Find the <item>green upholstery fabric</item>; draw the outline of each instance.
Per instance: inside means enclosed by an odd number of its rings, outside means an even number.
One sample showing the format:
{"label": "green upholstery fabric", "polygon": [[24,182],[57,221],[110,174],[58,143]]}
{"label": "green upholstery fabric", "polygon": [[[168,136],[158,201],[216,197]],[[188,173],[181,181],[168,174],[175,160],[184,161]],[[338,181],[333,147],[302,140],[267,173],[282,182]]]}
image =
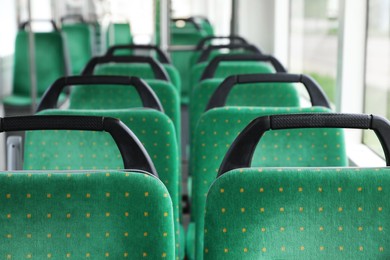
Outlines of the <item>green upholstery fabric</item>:
{"label": "green upholstery fabric", "polygon": [[[192,54],[193,56],[193,51],[172,51],[171,56],[173,64],[178,70],[182,81],[181,92],[181,102],[187,105],[191,87],[191,66],[190,61]],[[178,31],[171,31],[172,34],[171,39],[171,45],[194,45],[204,37],[208,35],[203,31],[197,32],[192,31],[188,32]]]}
{"label": "green upholstery fabric", "polygon": [[7,259],[83,259],[87,258],[96,259],[120,259],[124,258],[137,259],[147,257],[153,259],[174,259],[175,254],[172,203],[165,187],[158,179],[144,173],[115,171],[71,172],[0,172],[0,184],[2,188],[0,192],[0,214],[2,223],[1,227],[0,248],[2,258]]}
{"label": "green upholstery fabric", "polygon": [[72,70],[72,75],[79,75],[92,56],[92,37],[93,32],[91,26],[87,24],[66,24],[61,28],[65,36],[66,36],[68,51],[70,55],[70,62]]}
{"label": "green upholstery fabric", "polygon": [[[246,61],[242,62],[221,62],[216,70],[215,75],[214,73],[214,78],[221,78],[221,82],[227,77],[229,76],[243,74],[270,73],[275,73],[275,69],[270,65],[266,63],[262,62],[253,62]],[[192,86],[191,92],[194,87],[200,83],[202,74],[208,65],[208,62],[203,62],[194,66],[191,70],[191,88]]]}
{"label": "green upholstery fabric", "polygon": [[[250,54],[254,52],[249,52],[245,50],[235,49],[217,49],[212,51],[205,62],[209,63],[211,60],[217,56],[224,54],[243,54],[248,53]],[[191,67],[192,68],[198,64],[197,62],[201,55],[202,51],[197,51],[193,53],[193,54],[190,61]]]}
{"label": "green upholstery fabric", "polygon": [[181,91],[181,87],[182,83],[181,78],[179,72],[173,65],[169,64],[162,64],[162,65],[168,74],[171,81],[176,88],[179,94]]}
{"label": "green upholstery fabric", "polygon": [[115,24],[110,24],[107,31],[107,36],[106,40],[107,46],[108,47],[115,45],[130,44],[132,44],[133,41],[131,31],[130,24],[126,23],[113,23]]}
{"label": "green upholstery fabric", "polygon": [[[180,105],[179,94],[173,85],[169,82],[158,80],[154,80],[154,74],[149,70],[128,69],[127,65],[122,67],[120,63],[115,65],[98,67],[95,71],[94,75],[106,75],[129,76],[136,76],[145,79],[160,100],[166,114],[171,118],[175,125],[176,132],[179,142],[181,132],[180,128],[181,124],[180,111]],[[122,99],[118,100],[115,98],[116,101],[110,104],[104,101],[107,97],[108,94],[102,89],[105,92],[94,93],[98,90],[93,89],[81,88],[76,92],[76,87],[70,98],[76,98],[76,93],[79,97],[76,106],[76,101],[72,103],[72,108],[86,108],[91,109],[90,104],[85,107],[82,103],[94,96],[94,99],[99,100],[95,103],[101,104],[101,108],[107,109],[112,108],[127,108],[135,106],[139,107],[141,103],[138,95],[135,96],[130,93],[135,93],[133,89],[126,87],[127,91],[129,91],[129,96],[132,100],[128,100]],[[149,66],[144,64],[139,64],[143,66]],[[114,89],[121,89],[121,87],[117,87]],[[93,108],[99,108],[99,105]],[[142,74],[137,72],[142,71]],[[113,94],[117,97],[114,91]],[[82,93],[82,89],[85,89]],[[126,96],[124,94],[120,96]],[[121,101],[125,100],[125,102]]]}
{"label": "green upholstery fabric", "polygon": [[[256,84],[247,84],[236,86],[233,88],[228,97],[226,104],[228,106],[251,106],[274,107],[298,107],[300,106],[298,90],[295,88],[294,84],[286,83],[258,83]],[[219,79],[210,79],[203,81],[194,88],[191,95],[189,108],[190,128],[190,141],[192,137],[199,119],[204,112],[211,97],[222,81]]]}
{"label": "green upholstery fabric", "polygon": [[[203,230],[204,211],[206,195],[210,186],[215,179],[220,165],[231,144],[240,132],[254,119],[260,116],[276,114],[297,113],[330,112],[325,108],[320,107],[306,108],[286,108],[227,107],[213,109],[203,114],[197,126],[193,140],[190,161],[190,170],[192,177],[192,206],[191,219],[196,225],[196,254],[197,258],[202,255]],[[274,167],[290,167],[297,166],[301,167],[318,166],[347,166],[348,162],[345,150],[342,129],[292,129],[273,133],[267,132],[258,145],[252,162],[252,166]]]}
{"label": "green upholstery fabric", "polygon": [[[123,164],[122,159],[114,141],[108,133],[95,132],[67,131],[45,131],[44,135],[38,131],[32,131],[26,133],[25,157],[24,168],[30,170],[63,170],[86,169],[123,169]],[[179,235],[184,236],[184,234],[179,234],[179,205],[181,201],[180,189],[179,154],[179,150],[172,121],[164,114],[151,109],[123,109],[119,110],[44,110],[39,114],[48,115],[74,115],[95,116],[114,117],[119,119],[132,130],[134,134],[138,137],[150,156],[155,166],[161,180],[166,186],[172,199],[176,234],[178,242]]]}
{"label": "green upholstery fabric", "polygon": [[[35,45],[37,88],[37,97],[41,97],[48,87],[58,78],[67,75],[67,60],[63,38],[60,32],[48,32],[46,33],[34,33]],[[14,61],[13,84],[13,91],[11,96],[7,97],[3,100],[6,105],[20,106],[25,104],[27,102],[32,103],[27,99],[31,96],[30,91],[29,52],[28,46],[28,33],[23,31],[19,31],[16,38]]]}
{"label": "green upholstery fabric", "polygon": [[252,168],[231,171],[214,182],[207,196],[205,223],[205,238],[204,259],[389,259],[390,236],[387,231],[390,227],[389,211],[390,205],[389,196],[390,168],[367,169],[351,168],[340,169],[332,168],[302,168]]}

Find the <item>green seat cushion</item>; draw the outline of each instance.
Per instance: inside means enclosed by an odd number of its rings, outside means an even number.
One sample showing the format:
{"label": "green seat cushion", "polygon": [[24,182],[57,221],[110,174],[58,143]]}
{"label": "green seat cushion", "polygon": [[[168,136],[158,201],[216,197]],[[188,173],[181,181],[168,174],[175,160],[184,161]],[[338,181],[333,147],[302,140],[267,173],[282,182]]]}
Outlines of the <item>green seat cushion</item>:
{"label": "green seat cushion", "polygon": [[390,237],[387,231],[390,227],[389,211],[390,207],[389,195],[390,168],[367,169],[361,168],[277,168],[260,168],[240,169],[229,172],[214,182],[208,194],[205,220],[204,259],[387,259],[389,255]]}
{"label": "green seat cushion", "polygon": [[[67,74],[67,64],[65,52],[65,47],[62,35],[60,32],[46,32],[44,33],[34,33],[35,47],[35,52],[37,95],[38,97],[42,96],[48,87],[57,79]],[[29,41],[28,33],[23,31],[19,31],[16,38],[14,60],[13,83],[13,90],[12,95],[16,96],[29,97],[31,88],[30,83],[29,52]]]}
{"label": "green seat cushion", "polygon": [[[204,209],[207,192],[217,175],[221,163],[230,146],[239,133],[254,119],[260,116],[276,114],[301,113],[326,113],[331,111],[323,107],[303,108],[276,108],[270,107],[266,108],[246,107],[227,107],[213,109],[203,114],[199,121],[194,134],[189,167],[192,177],[192,206],[191,219],[196,225],[196,257],[202,254]],[[296,166],[303,167],[314,166],[318,167],[335,166],[347,166],[348,162],[346,154],[342,129],[295,129],[271,132],[266,133],[257,146],[252,162],[253,166],[271,167],[275,166],[292,167]]]}
{"label": "green seat cushion", "polygon": [[[286,83],[258,83],[256,84],[247,84],[235,86],[229,94],[226,102],[226,106],[250,106],[273,107],[300,107],[300,99],[298,90],[295,88],[294,84]],[[189,108],[190,128],[190,141],[198,121],[201,116],[205,111],[210,98],[221,83],[221,79],[209,79],[201,82],[195,86],[191,95]]]}
{"label": "green seat cushion", "polygon": [[69,258],[78,259],[90,258],[94,259],[123,258],[139,259],[145,257],[156,259],[164,258],[173,259],[175,255],[175,243],[172,212],[172,203],[165,187],[158,179],[144,173],[115,171],[69,172],[46,172],[0,172],[0,184],[2,188],[0,192],[0,214],[2,222],[1,228],[0,247],[3,258],[8,259],[65,259]]}
{"label": "green seat cushion", "polygon": [[[109,134],[101,132],[69,131],[45,131],[45,134],[39,131],[32,131],[26,133],[25,157],[24,168],[30,170],[64,170],[87,169],[123,169],[123,164],[122,159],[114,141]],[[155,110],[149,109],[119,109],[117,110],[45,110],[40,113],[42,115],[74,115],[114,117],[120,119],[124,124],[130,128],[139,139],[152,159],[161,180],[167,188],[172,199],[174,216],[175,229],[179,238],[179,223],[180,219],[179,210],[179,204],[181,200],[180,189],[180,169],[179,150],[176,138],[174,126],[171,120],[164,114]]]}
{"label": "green seat cushion", "polygon": [[86,24],[66,24],[62,26],[62,30],[66,38],[67,47],[70,58],[70,62],[72,70],[72,75],[79,75],[92,56],[92,29],[90,25]]}

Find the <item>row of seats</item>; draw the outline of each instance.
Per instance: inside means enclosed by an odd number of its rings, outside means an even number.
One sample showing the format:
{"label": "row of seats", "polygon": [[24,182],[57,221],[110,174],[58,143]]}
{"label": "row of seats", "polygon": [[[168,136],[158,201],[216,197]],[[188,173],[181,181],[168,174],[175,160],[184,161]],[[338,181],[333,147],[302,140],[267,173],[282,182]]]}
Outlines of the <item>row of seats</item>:
{"label": "row of seats", "polygon": [[[214,47],[214,38],[209,36],[197,45],[206,44],[205,50],[190,53],[203,59],[199,64],[188,62],[192,76],[182,77],[182,82],[188,82],[191,139],[189,159],[191,214],[191,222],[185,235],[183,224],[181,200],[180,105],[180,74],[156,46],[125,45],[111,47],[104,56],[92,58],[79,76],[61,78],[55,81],[42,97],[36,117],[2,118],[0,131],[31,130],[46,130],[27,132],[25,139],[23,174],[3,172],[0,177],[8,188],[1,197],[5,206],[1,214],[9,224],[5,226],[2,251],[8,258],[37,257],[150,258],[188,259],[257,258],[306,258],[331,256],[335,258],[369,257],[386,258],[389,241],[385,232],[388,228],[386,186],[390,182],[385,169],[344,169],[348,164],[342,128],[373,129],[377,134],[387,155],[390,142],[388,121],[374,116],[333,114],[328,101],[320,86],[308,76],[288,74],[276,58],[262,53],[240,37],[227,37],[220,48]],[[309,98],[310,107],[302,107],[304,99],[296,84],[302,84]],[[138,49],[153,51],[153,57],[134,55]],[[67,89],[70,93],[67,105],[59,109]],[[16,250],[21,244],[25,250]]]}
{"label": "row of seats", "polygon": [[[21,114],[17,110],[28,108],[32,105],[29,58],[30,57],[29,46],[29,34],[26,29],[36,22],[40,23],[44,22],[51,25],[52,30],[48,32],[34,32],[35,62],[36,88],[36,92],[38,100],[44,93],[51,83],[60,77],[70,75],[79,75],[82,71],[88,61],[98,52],[97,41],[100,40],[101,26],[97,23],[90,23],[85,21],[81,15],[71,15],[62,17],[61,22],[62,25],[60,29],[53,21],[29,21],[21,24],[15,42],[15,48],[13,76],[13,88],[12,95],[5,98],[3,102],[7,109],[11,113]],[[132,43],[132,37],[129,23],[111,23],[107,29],[106,38],[107,46]]]}

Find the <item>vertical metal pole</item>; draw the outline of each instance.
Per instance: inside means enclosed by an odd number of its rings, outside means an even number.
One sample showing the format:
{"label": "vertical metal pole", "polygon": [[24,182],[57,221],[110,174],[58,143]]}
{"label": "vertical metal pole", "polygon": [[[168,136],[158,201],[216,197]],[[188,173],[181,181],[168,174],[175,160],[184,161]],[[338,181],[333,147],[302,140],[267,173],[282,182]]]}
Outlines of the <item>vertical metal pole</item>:
{"label": "vertical metal pole", "polygon": [[169,0],[160,0],[160,47],[164,52],[168,54],[168,52],[170,44],[170,24],[171,14],[170,16],[171,8],[171,1]]}
{"label": "vertical metal pole", "polygon": [[[37,84],[36,65],[35,48],[35,44],[34,35],[32,27],[32,23],[31,22],[28,28],[29,51],[29,62],[30,84],[30,90],[32,102],[31,107],[32,112],[34,112],[36,107],[37,93]],[[28,0],[28,20],[32,22],[32,3],[31,5],[32,0]]]}
{"label": "vertical metal pole", "polygon": [[231,13],[231,17],[230,34],[233,35],[238,35],[238,1],[236,0],[231,0],[232,2],[231,8],[232,8]]}

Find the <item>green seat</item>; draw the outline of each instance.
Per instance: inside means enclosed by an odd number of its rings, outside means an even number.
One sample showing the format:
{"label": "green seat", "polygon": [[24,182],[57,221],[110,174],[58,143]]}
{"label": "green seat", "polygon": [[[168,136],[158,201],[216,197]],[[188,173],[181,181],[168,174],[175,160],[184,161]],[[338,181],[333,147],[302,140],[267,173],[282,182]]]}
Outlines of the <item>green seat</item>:
{"label": "green seat", "polygon": [[70,55],[70,61],[73,75],[79,75],[92,56],[92,42],[93,32],[91,26],[87,24],[83,23],[78,23],[76,24],[66,24],[62,26],[62,31],[63,31],[67,41],[68,51]]}
{"label": "green seat", "polygon": [[239,36],[207,36],[198,41],[197,45],[190,60],[191,67],[193,67],[197,62],[202,52],[210,46],[216,46],[229,43],[230,44],[248,44],[248,42],[243,38]]}
{"label": "green seat", "polygon": [[[172,199],[174,208],[175,230],[180,232],[180,214],[181,188],[179,149],[173,123],[166,115],[155,109],[159,109],[158,104],[150,99],[156,97],[146,93],[147,89],[139,79],[123,77],[91,76],[82,76],[80,77],[69,77],[61,79],[55,82],[45,96],[37,110],[47,109],[39,114],[52,115],[80,115],[112,117],[120,119],[139,139],[152,159],[161,180],[166,186]],[[61,169],[66,166],[51,156],[46,156],[41,160],[39,153],[52,154],[59,154],[58,152],[48,151],[44,146],[38,154],[30,150],[32,158],[28,162],[30,168],[34,169],[35,165],[51,169],[55,167]],[[70,85],[74,85],[70,97],[70,109],[64,110],[53,109],[56,103],[55,98],[62,89]],[[106,168],[120,168],[121,162],[112,158],[102,158],[96,153],[96,159]],[[107,143],[107,141],[96,139],[90,140],[83,136],[73,137],[87,147],[94,143]],[[128,100],[136,99],[141,100],[140,95],[143,101],[139,103],[140,109],[129,109]],[[184,234],[176,233],[178,250],[180,246],[184,248],[184,243],[179,243],[180,236],[184,238]],[[75,161],[73,167],[84,167],[84,161],[80,159]],[[87,158],[89,165],[94,163],[94,158]],[[97,81],[100,85],[87,85]],[[114,85],[104,85],[110,82]],[[82,138],[88,140],[83,142]],[[73,145],[78,146],[77,142]],[[55,136],[49,138],[55,139]],[[32,145],[36,146],[33,141]]]}
{"label": "green seat", "polygon": [[[171,118],[175,126],[176,134],[180,145],[180,136],[181,132],[180,128],[181,124],[180,111],[180,98],[176,89],[167,79],[163,80],[165,74],[160,65],[154,61],[154,59],[150,57],[128,56],[115,56],[111,57],[105,57],[95,58],[91,60],[90,64],[92,64],[91,69],[87,68],[88,71],[84,70],[84,75],[105,75],[128,76],[136,76],[145,79],[162,103],[165,113]],[[154,72],[149,64],[137,63],[132,64],[127,62],[133,59],[139,59],[151,61],[152,66],[156,66]],[[139,106],[140,99],[134,98],[131,103],[125,104],[125,108]],[[110,60],[117,61],[123,61],[123,63],[113,64],[103,64]],[[124,108],[118,102],[118,106],[114,104],[112,108]],[[89,98],[90,89],[85,89],[89,94],[86,95],[82,94],[85,98]],[[77,108],[83,108],[82,102],[78,102]],[[103,65],[96,66],[100,61],[98,60],[102,60]],[[95,59],[98,62],[94,62]],[[133,91],[130,88],[129,91]]]}
{"label": "green seat", "polygon": [[[177,89],[180,94],[181,86],[181,79],[178,70],[171,64],[169,59],[166,55],[158,46],[154,45],[117,45],[110,47],[107,51],[105,55],[109,57],[119,53],[123,56],[124,55],[129,55],[133,54],[137,55],[136,51],[154,51],[155,53],[155,57],[161,64],[164,69],[168,75],[170,80]],[[147,73],[147,77],[151,77],[151,75]],[[149,53],[149,55],[153,55],[154,53]]]}
{"label": "green seat", "polygon": [[[226,106],[252,106],[275,107],[300,107],[299,93],[293,83],[254,83],[252,84],[243,84],[232,90],[226,102]],[[220,79],[211,79],[203,82],[195,87],[192,94],[189,108],[190,130],[190,141],[198,121],[201,116],[206,110],[208,102],[221,83]]]}
{"label": "green seat", "polygon": [[[269,135],[284,135],[291,127],[303,132],[307,127],[311,131],[318,127],[345,127],[371,129],[377,133],[387,156],[389,152],[390,138],[389,134],[390,126],[389,121],[366,115],[314,114],[312,115],[284,115],[258,118],[245,128],[229,150],[221,166],[217,180],[212,184],[208,193],[205,211],[205,231],[203,255],[205,259],[362,259],[385,259],[389,257],[386,249],[390,244],[390,237],[386,230],[390,227],[390,223],[386,209],[390,206],[388,198],[389,190],[385,188],[390,184],[390,168],[349,168],[327,167],[303,168],[278,166],[263,168],[251,166],[251,155],[257,142],[261,145]],[[263,134],[270,129],[274,131]],[[390,165],[388,157],[386,165]]]}
{"label": "green seat", "polygon": [[175,259],[175,244],[172,213],[172,204],[167,190],[159,179],[143,172],[131,171],[78,171],[74,172],[64,171],[59,172],[45,171],[0,172],[0,183],[2,187],[0,199],[1,206],[0,213],[2,217],[0,250],[4,259],[24,259],[28,258],[45,259],[63,259],[70,258],[79,259],[90,258],[94,259],[121,258],[141,259],[146,257],[154,259]]}
{"label": "green seat", "polygon": [[191,86],[192,88],[190,93],[192,93],[192,89],[203,81],[215,78],[220,78],[222,83],[223,79],[229,76],[241,74],[268,73],[282,72],[285,73],[286,71],[282,64],[274,57],[269,55],[253,54],[226,54],[222,55],[218,55],[209,62],[203,62],[198,64],[191,69]]}
{"label": "green seat", "polygon": [[204,259],[342,259],[385,259],[389,256],[386,249],[390,244],[389,234],[385,232],[390,226],[389,218],[385,211],[390,205],[386,198],[390,195],[387,190],[377,190],[390,185],[390,173],[388,168],[366,169],[348,169],[320,168],[316,170],[289,168],[252,168],[244,171],[233,170],[215,181],[208,192],[207,198],[205,226]]}
{"label": "green seat", "polygon": [[132,44],[133,40],[131,32],[130,24],[128,23],[111,23],[108,28],[106,38],[106,43],[107,47],[120,44]]}
{"label": "green seat", "polygon": [[[37,92],[37,98],[40,98],[53,81],[59,77],[67,75],[68,71],[67,64],[67,58],[65,54],[65,46],[61,32],[55,31],[54,32],[34,33],[36,74]],[[5,106],[14,106],[19,107],[24,106],[28,106],[32,104],[31,93],[29,62],[29,39],[28,32],[19,31],[16,38],[14,59],[13,82],[13,88],[11,96],[5,97],[3,100]]]}
{"label": "green seat", "polygon": [[[207,192],[217,175],[222,159],[237,136],[252,120],[260,116],[275,114],[304,113],[327,113],[331,110],[322,107],[302,108],[247,107],[227,107],[212,109],[203,114],[198,123],[193,137],[190,161],[190,172],[192,176],[192,200],[191,225],[195,225],[192,229],[196,234],[188,234],[188,239],[194,241],[195,237],[195,243],[189,244],[189,250],[193,251],[196,244],[196,260],[202,256],[204,210]],[[270,167],[289,166],[297,166],[301,167],[310,166],[346,166],[348,162],[344,145],[343,131],[339,129],[309,129],[297,130],[293,129],[271,134],[267,134],[257,148],[252,162],[254,166]]]}

